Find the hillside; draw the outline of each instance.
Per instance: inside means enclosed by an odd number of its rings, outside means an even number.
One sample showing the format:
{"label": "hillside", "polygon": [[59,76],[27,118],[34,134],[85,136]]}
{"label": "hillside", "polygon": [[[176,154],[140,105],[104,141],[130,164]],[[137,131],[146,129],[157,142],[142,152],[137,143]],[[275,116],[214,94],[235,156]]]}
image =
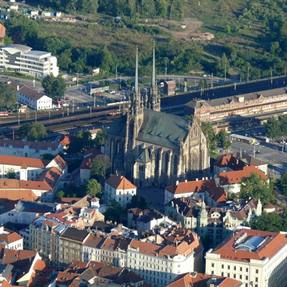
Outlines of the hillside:
{"label": "hillside", "polygon": [[[67,42],[72,51],[68,53],[65,49],[53,51],[61,57],[70,53],[74,56],[72,61],[82,58],[82,65],[62,65],[64,69],[81,72],[85,66],[104,65],[108,72],[113,72],[116,64],[121,73],[130,73],[133,60],[131,56],[134,52],[135,44],[139,45],[141,52],[141,60],[143,64],[150,63],[152,42],[155,38],[157,45],[158,67],[162,73],[167,67],[169,73],[179,73],[183,74],[201,71],[223,77],[225,69],[230,76],[237,75],[243,80],[253,78],[257,78],[269,75],[272,69],[273,75],[286,72],[287,48],[287,25],[284,20],[287,15],[287,6],[286,1],[280,0],[267,1],[263,0],[177,0],[178,6],[174,6],[178,13],[174,13],[175,17],[170,18],[167,12],[162,12],[163,16],[156,15],[148,10],[139,10],[135,5],[133,14],[127,8],[121,9],[89,13],[70,8],[68,12],[78,16],[76,23],[37,21],[37,35],[42,39],[54,37],[61,41]],[[103,63],[102,59],[89,63],[87,59],[91,50],[98,49],[98,57],[104,47],[109,54],[104,56],[110,60],[108,64]],[[16,26],[12,19],[8,24],[8,30],[13,32],[17,26],[17,38],[11,33],[12,38],[19,41],[19,26],[25,25],[16,20]],[[215,38],[208,42],[203,36],[206,31],[213,34]],[[118,22],[112,15],[122,15]],[[88,49],[87,55],[82,57],[82,51]],[[144,68],[142,73],[147,73],[149,68]],[[43,48],[51,48],[44,43]],[[43,1],[47,4],[54,1]],[[153,3],[165,2],[157,0]],[[121,3],[115,1],[111,1],[109,3]],[[31,44],[38,46],[39,42]],[[171,1],[166,1],[170,6]]]}

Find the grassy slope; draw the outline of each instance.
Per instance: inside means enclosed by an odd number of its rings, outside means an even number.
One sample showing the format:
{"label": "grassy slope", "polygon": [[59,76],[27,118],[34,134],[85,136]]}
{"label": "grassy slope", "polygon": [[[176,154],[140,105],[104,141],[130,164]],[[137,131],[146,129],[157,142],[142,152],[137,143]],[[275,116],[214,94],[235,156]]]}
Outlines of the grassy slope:
{"label": "grassy slope", "polygon": [[[250,23],[241,16],[248,1],[249,0],[186,0],[185,19],[180,22],[159,20],[161,21],[154,23],[150,20],[147,24],[141,21],[141,25],[148,26],[153,25],[159,27],[162,35],[155,36],[164,39],[168,37],[187,43],[191,41],[188,37],[184,40],[175,38],[181,22],[186,21],[198,20],[203,24],[195,28],[204,32],[208,31],[215,34],[215,39],[211,44],[205,45],[205,51],[203,55],[208,60],[221,55],[221,47],[228,43],[232,43],[243,48],[247,52],[250,48],[259,53],[262,51],[257,37],[262,31],[261,23]],[[119,57],[123,57],[128,60],[134,48],[135,44],[138,44],[144,53],[150,53],[151,43],[154,36],[148,32],[144,33],[137,30],[124,27],[116,27],[112,25],[114,19],[106,17],[95,17],[91,19],[91,24],[82,23],[70,24],[41,22],[42,33],[51,34],[55,34],[70,40],[76,47],[93,47],[103,43],[115,52]],[[228,26],[233,27],[233,26],[240,27],[239,31],[226,33]]]}

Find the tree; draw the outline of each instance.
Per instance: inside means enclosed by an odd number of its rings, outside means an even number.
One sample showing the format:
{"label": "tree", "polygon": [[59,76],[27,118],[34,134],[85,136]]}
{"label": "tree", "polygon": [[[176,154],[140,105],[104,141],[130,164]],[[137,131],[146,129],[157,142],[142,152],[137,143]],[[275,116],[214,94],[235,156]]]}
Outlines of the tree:
{"label": "tree", "polygon": [[281,190],[283,194],[287,195],[287,173],[284,173],[281,177],[279,181],[279,185],[280,189]]}
{"label": "tree", "polygon": [[201,125],[202,130],[207,139],[208,148],[211,153],[215,151],[216,149],[216,135],[211,124],[212,123],[206,122],[202,122]]}
{"label": "tree", "polygon": [[95,179],[91,179],[87,182],[86,187],[86,193],[91,196],[94,197],[98,196],[99,197],[101,193],[102,189],[101,184]]}
{"label": "tree", "polygon": [[118,202],[114,201],[113,200],[111,204],[107,209],[105,213],[104,213],[106,221],[107,220],[109,220],[113,222],[121,223],[125,223],[126,219],[126,213],[125,211]]}
{"label": "tree", "polygon": [[8,85],[4,83],[0,83],[0,109],[9,109],[16,105],[16,90],[10,85]]}
{"label": "tree", "polygon": [[264,213],[260,216],[259,217],[255,217],[250,223],[251,228],[260,230],[276,232],[283,231],[287,231],[287,217],[286,210],[282,213],[284,214],[270,213]]}
{"label": "tree", "polygon": [[94,176],[99,179],[104,179],[110,167],[110,161],[107,156],[103,155],[100,155],[96,156],[92,163],[91,172],[92,176]]}
{"label": "tree", "polygon": [[96,134],[95,143],[96,147],[98,147],[98,148],[105,144],[106,140],[106,133],[104,131],[100,131]]}
{"label": "tree", "polygon": [[56,195],[57,198],[60,199],[64,197],[65,197],[65,192],[62,190],[61,190],[57,192]]}
{"label": "tree", "polygon": [[230,147],[231,143],[228,139],[228,136],[226,132],[222,130],[221,129],[217,135],[216,134],[216,139],[217,145],[218,147],[226,150],[227,149]]}
{"label": "tree", "polygon": [[45,127],[42,123],[36,122],[32,123],[29,123],[24,125],[19,128],[19,133],[22,138],[25,138],[31,141],[41,140],[42,139],[47,136],[47,131]]}
{"label": "tree", "polygon": [[53,99],[61,99],[64,97],[66,86],[64,80],[60,77],[55,77],[52,75],[45,77],[42,81],[42,85],[47,96],[51,97]]}
{"label": "tree", "polygon": [[265,180],[261,179],[257,174],[252,174],[251,176],[242,180],[240,194],[240,198],[242,198],[247,199],[251,197],[251,198],[260,199],[263,204],[269,203],[269,202],[273,201],[274,198],[272,186]]}
{"label": "tree", "polygon": [[85,149],[91,147],[92,145],[91,133],[88,131],[79,130],[76,135],[73,137],[69,147],[69,153],[76,153],[81,152]]}

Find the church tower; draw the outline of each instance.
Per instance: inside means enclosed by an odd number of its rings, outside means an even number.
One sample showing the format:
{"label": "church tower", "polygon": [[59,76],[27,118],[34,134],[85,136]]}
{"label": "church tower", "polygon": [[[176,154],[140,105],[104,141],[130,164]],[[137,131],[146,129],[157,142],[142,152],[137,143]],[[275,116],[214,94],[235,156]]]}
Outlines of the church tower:
{"label": "church tower", "polygon": [[138,46],[136,49],[136,56],[135,79],[135,85],[133,90],[130,96],[130,105],[129,110],[127,114],[126,131],[126,142],[125,147],[126,145],[126,151],[129,149],[134,149],[136,145],[136,140],[138,136],[140,129],[144,119],[144,106],[140,92],[139,85],[139,77],[138,70],[139,66],[138,53]]}
{"label": "church tower", "polygon": [[160,96],[157,85],[156,80],[156,69],[155,50],[155,44],[153,47],[153,61],[152,74],[152,78],[150,91],[149,96],[150,96],[149,101],[150,108],[155,111],[160,112]]}

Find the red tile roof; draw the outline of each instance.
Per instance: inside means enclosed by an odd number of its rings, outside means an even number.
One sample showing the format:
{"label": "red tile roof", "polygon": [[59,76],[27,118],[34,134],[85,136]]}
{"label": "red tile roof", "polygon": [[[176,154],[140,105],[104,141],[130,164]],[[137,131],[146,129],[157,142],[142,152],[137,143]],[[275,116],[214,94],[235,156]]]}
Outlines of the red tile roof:
{"label": "red tile roof", "polygon": [[[215,249],[214,248],[213,253],[219,254],[221,258],[229,260],[244,261],[250,261],[251,259],[262,260],[267,258],[271,258],[277,254],[287,243],[287,235],[282,233],[277,233],[273,232],[261,231],[244,228],[237,231],[224,242]],[[254,236],[262,237],[267,239],[263,243],[257,250],[253,251],[249,251],[241,249],[236,249],[236,246],[238,246],[238,240],[241,239],[243,243],[247,239]]]}
{"label": "red tile roof", "polygon": [[6,244],[10,244],[17,241],[22,239],[22,235],[21,237],[18,233],[14,232],[7,233],[9,232],[5,233],[3,233],[1,234],[0,232],[0,242],[5,242]]}
{"label": "red tile roof", "polygon": [[244,165],[245,167],[246,165],[243,161],[238,159],[232,154],[223,154],[225,155],[221,155],[217,160],[216,165],[217,166],[222,168],[227,167],[233,170],[238,170],[243,169]]}
{"label": "red tile roof", "polygon": [[109,178],[106,182],[107,184],[116,189],[124,189],[122,190],[129,189],[133,189],[137,187],[126,178],[123,176],[121,176],[113,175],[109,177]]}
{"label": "red tile roof", "polygon": [[171,283],[166,287],[210,287],[209,283],[212,279],[217,281],[218,287],[239,287],[243,284],[239,281],[234,279],[221,277],[213,275],[209,275],[201,273],[199,273],[193,272],[195,273],[190,273],[182,275],[180,275]]}
{"label": "red tile roof", "polygon": [[20,166],[25,167],[44,168],[45,166],[45,162],[42,160],[37,158],[21,157],[14,156],[10,155],[0,155],[0,164],[9,165]]}
{"label": "red tile roof", "polygon": [[13,201],[17,201],[21,200],[28,201],[36,201],[38,198],[38,196],[34,194],[32,190],[28,189],[20,189],[22,190],[16,189],[1,189],[0,187],[0,199],[5,199]]}
{"label": "red tile roof", "polygon": [[220,180],[220,184],[223,185],[234,184],[241,183],[243,179],[250,177],[253,173],[254,174],[258,175],[261,179],[266,180],[269,178],[260,170],[257,167],[253,166],[247,166],[242,169],[243,170],[231,171],[223,172],[218,174],[219,180]]}

